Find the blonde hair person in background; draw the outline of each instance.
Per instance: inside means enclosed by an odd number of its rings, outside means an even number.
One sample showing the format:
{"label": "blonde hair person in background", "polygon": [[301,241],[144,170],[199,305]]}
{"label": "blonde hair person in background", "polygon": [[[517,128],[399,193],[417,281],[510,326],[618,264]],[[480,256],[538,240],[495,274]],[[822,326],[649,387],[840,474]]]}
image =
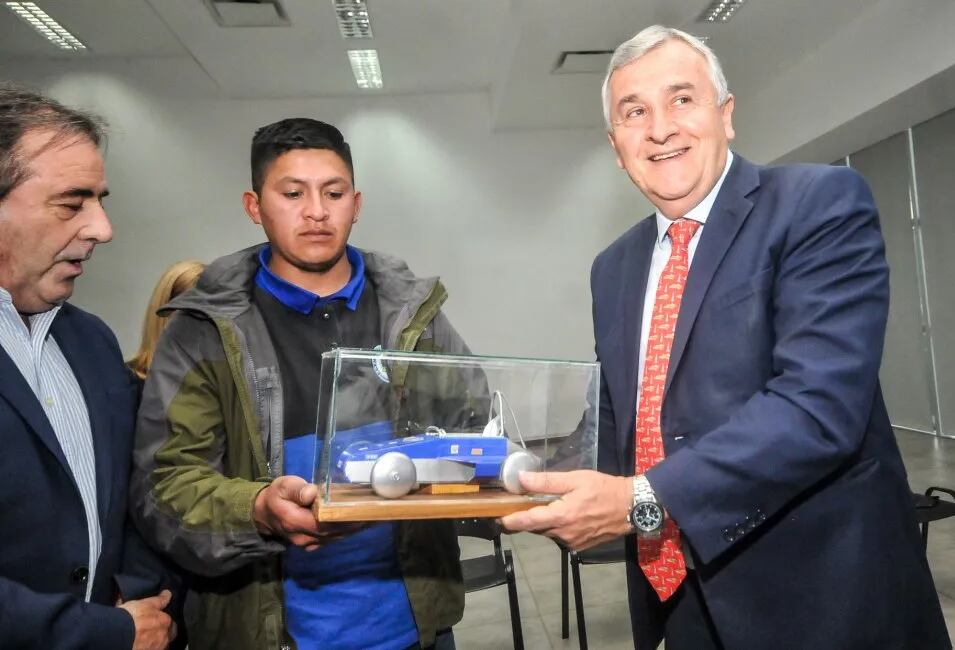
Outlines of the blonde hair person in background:
{"label": "blonde hair person in background", "polygon": [[168,317],[158,315],[157,312],[165,303],[194,286],[205,267],[204,263],[194,260],[177,261],[162,274],[153,291],[149,301],[144,319],[141,342],[138,350],[134,357],[128,361],[129,368],[140,380],[144,380],[151,364],[156,345],[168,321]]}
{"label": "blonde hair person in background", "polygon": [[[162,316],[157,313],[161,307],[179,295],[194,287],[205,267],[205,263],[195,260],[185,260],[174,263],[163,272],[151,294],[144,318],[141,343],[137,352],[127,363],[137,390],[137,405],[141,399],[145,378],[152,364],[154,353],[158,342],[169,321],[169,316]],[[182,572],[173,563],[164,563],[163,567],[170,579],[174,581],[176,594],[166,610],[174,620],[179,633],[167,650],[181,650],[187,647],[188,641],[184,619],[185,595],[188,589],[187,575]]]}

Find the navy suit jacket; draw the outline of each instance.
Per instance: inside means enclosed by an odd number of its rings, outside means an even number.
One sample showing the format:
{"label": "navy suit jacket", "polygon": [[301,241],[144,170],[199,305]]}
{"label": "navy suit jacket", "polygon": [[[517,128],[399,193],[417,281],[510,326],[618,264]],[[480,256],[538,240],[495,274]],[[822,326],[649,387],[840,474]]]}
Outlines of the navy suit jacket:
{"label": "navy suit jacket", "polygon": [[[58,313],[50,331],[71,366],[84,395],[90,417],[95,457],[98,510],[103,541],[95,575],[89,575],[87,522],[79,492],[60,445],[40,403],[10,357],[0,348],[0,648],[105,649],[131,649],[135,631],[132,617],[113,605],[120,594],[126,601],[157,594],[161,573],[156,559],[127,524],[127,486],[137,396],[114,335],[100,319],[66,303]],[[93,581],[91,604],[84,603],[88,579]]]}
{"label": "navy suit jacket", "polygon": [[[673,343],[660,421],[666,458],[645,475],[691,546],[705,601],[727,649],[930,649],[951,647],[918,534],[906,476],[877,381],[888,309],[888,271],[875,203],[863,179],[850,168],[815,165],[759,167],[736,155],[702,232],[687,279]],[[621,476],[634,474],[634,435],[641,318],[657,224],[652,216],[633,227],[598,256],[591,271],[597,356],[602,364],[600,466]],[[653,648],[660,638],[659,602],[633,561],[628,568],[635,643]]]}

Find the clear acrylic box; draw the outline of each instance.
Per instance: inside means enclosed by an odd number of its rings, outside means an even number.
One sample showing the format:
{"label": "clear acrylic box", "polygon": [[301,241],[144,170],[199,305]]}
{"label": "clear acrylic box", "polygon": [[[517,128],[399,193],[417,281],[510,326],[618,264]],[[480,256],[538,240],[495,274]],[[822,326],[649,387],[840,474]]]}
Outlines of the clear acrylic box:
{"label": "clear acrylic box", "polygon": [[342,348],[323,354],[316,432],[314,481],[321,489],[315,512],[321,521],[359,521],[500,516],[550,500],[550,496],[525,494],[518,479],[520,471],[564,471],[596,467],[599,384],[599,363],[588,362],[445,355]]}

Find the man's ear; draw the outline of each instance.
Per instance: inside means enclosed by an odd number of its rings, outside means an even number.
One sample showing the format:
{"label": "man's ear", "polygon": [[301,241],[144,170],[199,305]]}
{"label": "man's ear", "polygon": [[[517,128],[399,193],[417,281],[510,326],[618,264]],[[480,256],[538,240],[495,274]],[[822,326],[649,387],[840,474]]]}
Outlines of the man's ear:
{"label": "man's ear", "polygon": [[247,191],[243,193],[242,198],[243,205],[245,210],[252,222],[261,225],[261,216],[259,204],[259,199],[257,195],[254,191]]}
{"label": "man's ear", "polygon": [[728,141],[732,141],[735,137],[735,132],[732,121],[732,114],[735,107],[735,98],[731,93],[721,108],[721,116],[723,121],[725,134]]}
{"label": "man's ear", "polygon": [[362,195],[360,191],[355,191],[354,196],[354,212],[352,220],[353,224],[358,222],[359,215],[362,205]]}
{"label": "man's ear", "polygon": [[613,131],[608,131],[607,134],[608,140],[615,153],[617,164],[620,169],[625,169],[623,162],[620,156],[616,146],[613,134]]}

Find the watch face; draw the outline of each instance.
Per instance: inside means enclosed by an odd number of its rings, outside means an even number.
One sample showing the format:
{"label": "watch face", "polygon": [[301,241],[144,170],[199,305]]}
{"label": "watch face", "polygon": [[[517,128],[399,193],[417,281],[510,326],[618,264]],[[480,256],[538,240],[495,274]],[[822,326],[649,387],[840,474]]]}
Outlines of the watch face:
{"label": "watch face", "polygon": [[636,505],[631,513],[631,523],[639,530],[643,532],[653,532],[662,527],[663,521],[663,512],[660,506],[656,504],[648,502],[643,502]]}

